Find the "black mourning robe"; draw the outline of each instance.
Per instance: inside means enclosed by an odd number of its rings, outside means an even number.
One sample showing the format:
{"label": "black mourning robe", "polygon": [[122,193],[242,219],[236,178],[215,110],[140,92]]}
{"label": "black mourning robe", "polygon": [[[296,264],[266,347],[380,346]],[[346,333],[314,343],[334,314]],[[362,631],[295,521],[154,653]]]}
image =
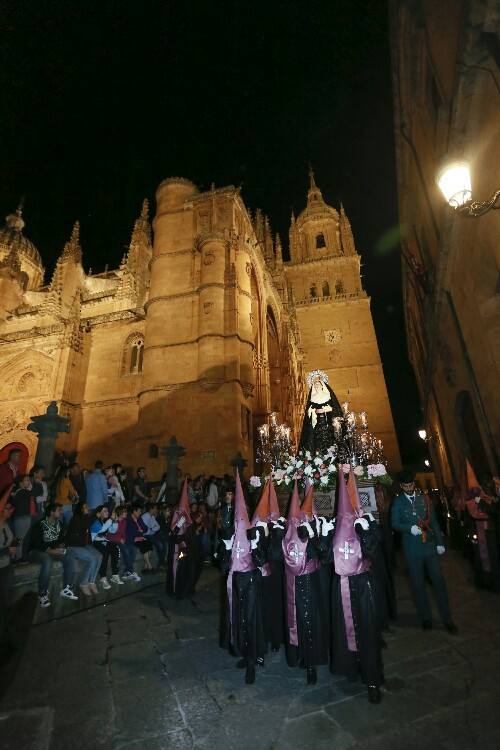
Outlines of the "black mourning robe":
{"label": "black mourning robe", "polygon": [[[342,415],[342,410],[338,400],[334,392],[329,385],[325,384],[330,394],[330,399],[326,402],[322,404],[317,404],[311,401],[312,388],[310,389],[305,409],[301,434],[299,442],[299,449],[309,450],[313,456],[316,452],[325,453],[336,441],[332,421],[334,417]],[[323,408],[327,406],[331,407],[332,411],[322,414],[317,414],[317,423],[313,429],[311,418],[309,416],[308,411],[311,406],[314,408]],[[338,459],[343,460],[342,455]]]}
{"label": "black mourning robe", "polygon": [[[167,563],[166,589],[168,594],[178,599],[186,598],[193,595],[202,569],[203,561],[200,549],[200,542],[195,530],[194,524],[190,524],[184,533],[179,534],[176,529],[170,533]],[[174,554],[176,545],[179,545],[184,553],[183,557],[177,561],[177,569],[174,586]]]}
{"label": "black mourning robe", "polygon": [[[331,672],[353,680],[360,676],[365,684],[379,687],[384,682],[381,649],[380,617],[377,612],[376,597],[373,572],[371,570],[361,574],[349,576],[349,585],[353,620],[357,647],[357,651],[350,651],[348,647],[342,600],[340,577],[335,571],[333,575],[330,604],[331,608],[331,635],[330,668]],[[378,543],[378,535],[376,524],[370,522],[370,528],[365,532],[356,528],[360,539],[363,555],[371,560],[375,556]]]}

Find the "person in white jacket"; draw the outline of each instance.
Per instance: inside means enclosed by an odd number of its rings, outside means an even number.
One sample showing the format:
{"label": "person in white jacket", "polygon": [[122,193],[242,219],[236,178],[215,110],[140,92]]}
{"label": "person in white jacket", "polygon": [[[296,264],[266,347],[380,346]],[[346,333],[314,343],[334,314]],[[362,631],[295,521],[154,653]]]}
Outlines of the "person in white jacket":
{"label": "person in white jacket", "polygon": [[[94,519],[90,527],[90,532],[93,546],[102,554],[102,561],[99,569],[100,581],[103,589],[111,589],[111,583],[118,585],[124,584],[119,575],[120,548],[118,544],[107,539],[107,532],[114,533],[118,530],[118,524],[114,510],[109,517],[108,507],[101,505],[94,510]],[[112,574],[109,582],[107,575],[108,561],[111,560],[111,568]]]}

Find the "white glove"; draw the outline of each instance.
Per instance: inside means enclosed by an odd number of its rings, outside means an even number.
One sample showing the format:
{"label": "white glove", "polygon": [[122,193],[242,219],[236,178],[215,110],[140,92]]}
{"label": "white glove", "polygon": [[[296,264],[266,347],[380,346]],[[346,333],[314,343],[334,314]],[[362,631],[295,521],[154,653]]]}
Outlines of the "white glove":
{"label": "white glove", "polygon": [[363,513],[363,517],[368,519],[371,522],[375,522],[375,519],[373,515],[369,512],[364,514]]}
{"label": "white glove", "polygon": [[322,523],[321,536],[326,537],[331,530],[335,527],[335,520],[333,519],[329,521],[328,522],[325,518]]}
{"label": "white glove", "polygon": [[277,529],[285,530],[284,520],[283,523],[280,523],[281,519],[277,519],[279,520],[273,523],[273,529]]}
{"label": "white glove", "polygon": [[321,519],[320,517],[314,516],[315,527],[316,531],[316,536],[319,537],[320,535],[321,523]]}
{"label": "white glove", "polygon": [[369,528],[369,520],[363,517],[362,518],[358,518],[354,523],[355,528],[357,524],[358,525],[366,532]]}
{"label": "white glove", "polygon": [[422,530],[416,525],[413,525],[410,530],[412,535],[417,536],[418,536],[422,534]]}
{"label": "white glove", "polygon": [[232,548],[234,540],[234,535],[228,540],[222,540],[224,544],[227,551],[230,551]]}
{"label": "white glove", "polygon": [[441,555],[445,553],[445,547],[441,545],[438,545],[436,548],[438,555]]}
{"label": "white glove", "polygon": [[251,540],[251,550],[255,550],[257,548],[260,537],[260,533],[259,530],[257,530],[255,539]]}
{"label": "white glove", "polygon": [[184,516],[181,516],[178,521],[176,525],[177,528],[181,529],[183,525],[184,525],[186,520]]}
{"label": "white glove", "polygon": [[305,526],[308,532],[309,537],[311,540],[314,536],[314,532],[309,522],[307,521],[306,521],[301,525]]}
{"label": "white glove", "polygon": [[279,523],[283,525],[283,528],[286,522],[286,521],[285,517],[282,516],[277,519],[277,523]]}
{"label": "white glove", "polygon": [[269,532],[267,523],[266,523],[262,521],[258,521],[256,524],[256,527],[262,527],[264,531],[264,535],[267,537]]}

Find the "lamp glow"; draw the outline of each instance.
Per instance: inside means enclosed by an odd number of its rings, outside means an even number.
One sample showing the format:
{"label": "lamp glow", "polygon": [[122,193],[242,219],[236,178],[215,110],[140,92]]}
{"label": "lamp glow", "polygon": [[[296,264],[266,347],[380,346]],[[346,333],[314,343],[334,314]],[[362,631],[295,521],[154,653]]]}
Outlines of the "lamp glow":
{"label": "lamp glow", "polygon": [[427,458],[424,462],[424,463],[426,467],[430,467],[430,462]]}
{"label": "lamp glow", "polygon": [[427,431],[424,429],[420,429],[418,432],[419,437],[423,440],[426,440],[427,436]]}
{"label": "lamp glow", "polygon": [[468,162],[457,162],[447,163],[438,173],[436,181],[448,204],[453,208],[459,208],[470,201],[472,194],[470,170]]}

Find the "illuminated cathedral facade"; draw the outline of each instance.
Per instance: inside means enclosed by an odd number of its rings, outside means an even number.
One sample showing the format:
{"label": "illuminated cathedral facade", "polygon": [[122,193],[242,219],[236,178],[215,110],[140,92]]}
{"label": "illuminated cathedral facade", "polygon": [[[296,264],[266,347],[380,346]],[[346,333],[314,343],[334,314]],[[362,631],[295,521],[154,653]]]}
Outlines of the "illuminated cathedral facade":
{"label": "illuminated cathedral facade", "polygon": [[161,183],[156,193],[156,211],[151,224],[146,200],[135,223],[128,249],[118,268],[94,275],[84,272],[78,222],[61,254],[48,284],[39,251],[27,237],[21,209],[8,216],[0,237],[0,448],[15,442],[24,444],[33,460],[36,436],[26,429],[30,416],[42,413],[53,399],[72,422],[69,434],[59,436],[58,449],[77,454],[80,464],[90,466],[97,458],[130,466],[145,465],[151,478],[159,478],[165,467],[160,451],[173,434],[187,450],[184,467],[192,473],[223,474],[238,451],[252,466],[257,428],[274,412],[290,427],[294,441],[298,436],[306,397],[305,372],[318,368],[325,370],[340,401],[347,399],[354,410],[367,410],[371,431],[383,440],[391,468],[400,465],[399,452],[368,297],[361,284],[360,262],[347,214],[327,205],[311,174],[306,208],[296,217],[292,215],[289,237],[289,261],[284,261],[281,241],[259,209],[252,215],[233,186],[200,192],[190,180],[170,177]]}

